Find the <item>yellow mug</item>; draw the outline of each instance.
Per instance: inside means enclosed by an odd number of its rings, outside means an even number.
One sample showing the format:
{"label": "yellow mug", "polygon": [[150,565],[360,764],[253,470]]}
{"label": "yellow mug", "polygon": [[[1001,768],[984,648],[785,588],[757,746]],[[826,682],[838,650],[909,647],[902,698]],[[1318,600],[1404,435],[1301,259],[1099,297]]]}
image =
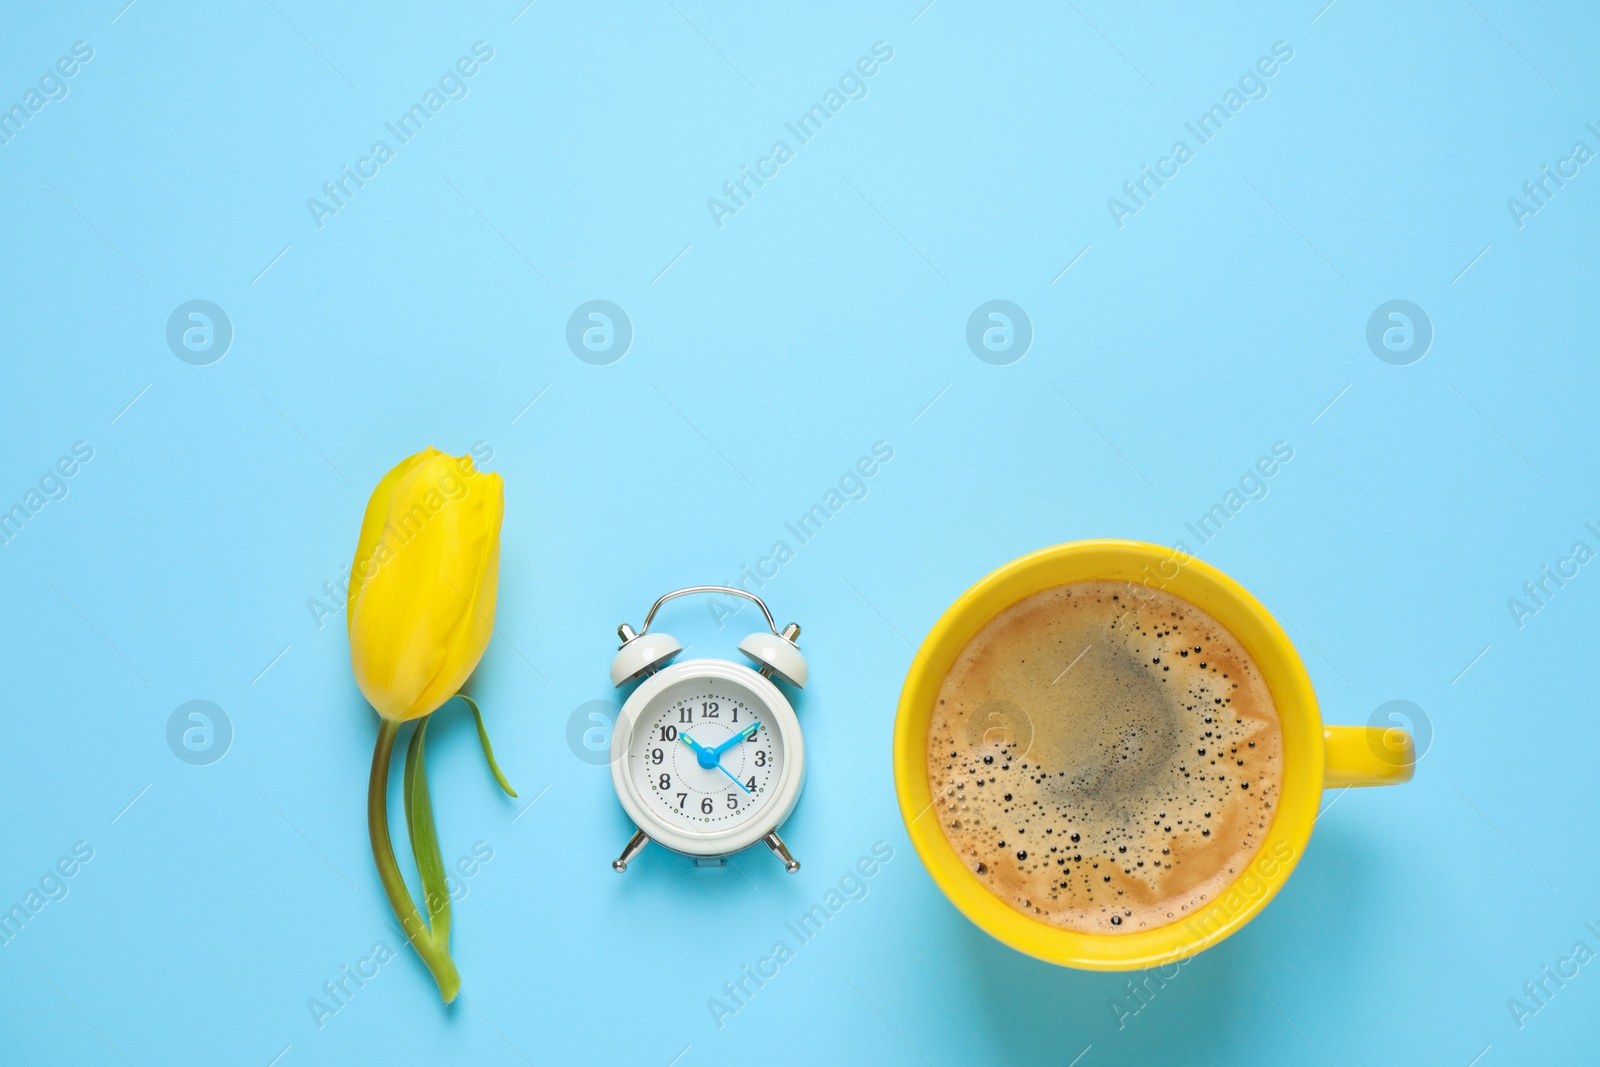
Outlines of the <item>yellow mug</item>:
{"label": "yellow mug", "polygon": [[[1234,933],[1264,908],[1294,869],[1309,841],[1323,788],[1395,784],[1412,778],[1415,751],[1410,735],[1397,728],[1324,726],[1306,668],[1280,624],[1246,589],[1225,574],[1179,550],[1128,540],[1089,540],[1059,545],[1020,558],[987,575],[957,600],[936,623],[913,660],[899,701],[893,743],[897,797],[912,844],[940,890],[978,927],[1010,947],[1054,964],[1093,970],[1130,970],[1166,965],[1202,951]],[[932,806],[926,755],[930,720],[944,676],[967,644],[984,625],[1014,603],[1045,589],[1086,580],[1122,581],[1171,593],[1206,611],[1239,639],[1260,669],[1280,716],[1283,741],[1283,781],[1278,809],[1259,850],[1238,879],[1184,919],[1162,927],[1115,935],[1069,931],[1022,914],[991,893],[966,866],[945,835]]]}

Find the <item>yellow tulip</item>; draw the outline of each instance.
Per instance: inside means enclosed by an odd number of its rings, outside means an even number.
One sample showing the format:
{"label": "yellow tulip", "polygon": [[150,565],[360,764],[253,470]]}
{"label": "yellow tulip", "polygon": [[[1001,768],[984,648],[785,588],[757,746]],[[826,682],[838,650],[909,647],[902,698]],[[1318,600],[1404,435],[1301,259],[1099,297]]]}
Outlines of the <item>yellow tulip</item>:
{"label": "yellow tulip", "polygon": [[[501,477],[476,471],[468,457],[457,458],[429,448],[400,462],[378,484],[367,505],[355,557],[347,603],[347,620],[353,672],[360,691],[381,716],[368,789],[368,826],[376,867],[390,904],[408,939],[433,974],[446,1003],[457,995],[461,979],[449,953],[450,897],[432,813],[423,750],[428,716],[456,696],[472,710],[488,764],[501,788],[515,796],[496,763],[479,707],[459,691],[480,662],[492,633],[496,603],[504,495]],[[404,811],[429,918],[424,920],[402,879],[389,832],[387,802],[389,768],[399,729],[408,720],[418,720],[406,753]]]}
{"label": "yellow tulip", "polygon": [[381,480],[368,504],[353,565],[346,606],[353,671],[362,694],[385,719],[404,721],[431,713],[457,693],[480,661],[492,632],[496,601],[504,491],[499,474],[475,472],[469,457],[456,458],[431,448],[404,459]]}

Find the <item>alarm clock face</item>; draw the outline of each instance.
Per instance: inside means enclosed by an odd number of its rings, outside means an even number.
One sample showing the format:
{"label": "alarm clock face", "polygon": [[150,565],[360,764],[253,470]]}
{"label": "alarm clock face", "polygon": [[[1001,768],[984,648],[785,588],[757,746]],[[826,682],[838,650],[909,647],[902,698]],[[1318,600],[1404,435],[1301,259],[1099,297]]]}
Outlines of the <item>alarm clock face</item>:
{"label": "alarm clock face", "polygon": [[654,701],[636,726],[633,745],[629,754],[630,772],[638,790],[667,821],[691,833],[701,833],[752,819],[772,796],[783,760],[783,746],[770,714],[731,685],[708,679],[705,684],[680,687],[667,699]]}
{"label": "alarm clock face", "polygon": [[649,679],[628,700],[619,719],[613,746],[626,745],[612,769],[620,797],[642,830],[669,847],[692,854],[718,855],[746,847],[778,827],[794,806],[800,788],[800,737],[794,712],[774,685],[751,669],[724,661],[701,660],[673,665]]}

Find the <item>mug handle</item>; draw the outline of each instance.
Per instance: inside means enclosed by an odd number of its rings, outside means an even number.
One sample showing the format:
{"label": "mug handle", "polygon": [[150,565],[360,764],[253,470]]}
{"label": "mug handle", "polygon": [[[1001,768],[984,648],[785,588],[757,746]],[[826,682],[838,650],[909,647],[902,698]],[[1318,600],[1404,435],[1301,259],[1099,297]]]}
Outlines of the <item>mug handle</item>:
{"label": "mug handle", "polygon": [[1325,747],[1324,788],[1399,784],[1412,779],[1415,765],[1414,743],[1410,733],[1397,727],[1363,726],[1324,726]]}

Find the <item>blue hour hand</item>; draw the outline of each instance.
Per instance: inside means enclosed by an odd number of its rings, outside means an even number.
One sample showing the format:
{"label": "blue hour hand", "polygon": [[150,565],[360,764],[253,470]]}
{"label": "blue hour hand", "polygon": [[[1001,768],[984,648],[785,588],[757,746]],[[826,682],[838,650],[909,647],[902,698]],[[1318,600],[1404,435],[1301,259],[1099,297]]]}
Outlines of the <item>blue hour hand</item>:
{"label": "blue hour hand", "polygon": [[685,732],[679,732],[679,739],[696,753],[697,759],[700,766],[708,769],[718,765],[719,758],[717,754],[701,745]]}

